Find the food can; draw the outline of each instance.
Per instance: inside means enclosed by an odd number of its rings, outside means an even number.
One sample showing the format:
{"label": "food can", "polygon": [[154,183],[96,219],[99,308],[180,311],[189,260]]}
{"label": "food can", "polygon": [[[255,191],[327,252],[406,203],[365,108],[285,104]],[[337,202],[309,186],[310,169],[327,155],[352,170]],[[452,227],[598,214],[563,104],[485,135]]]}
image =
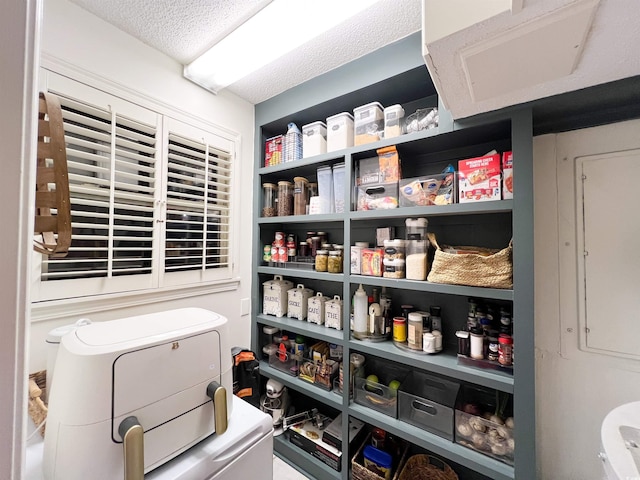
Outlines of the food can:
{"label": "food can", "polygon": [[407,341],[407,329],[406,318],[400,316],[398,317],[394,317],[393,322],[393,341],[403,343]]}

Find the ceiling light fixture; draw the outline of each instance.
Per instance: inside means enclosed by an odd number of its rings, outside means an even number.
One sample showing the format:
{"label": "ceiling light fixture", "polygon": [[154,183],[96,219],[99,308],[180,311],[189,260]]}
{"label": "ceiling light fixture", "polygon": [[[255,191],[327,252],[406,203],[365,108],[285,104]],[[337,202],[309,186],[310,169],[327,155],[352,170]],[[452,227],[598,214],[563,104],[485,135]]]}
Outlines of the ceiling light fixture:
{"label": "ceiling light fixture", "polygon": [[372,5],[380,0],[314,0],[274,0],[215,45],[185,67],[183,73],[186,78],[214,93],[268,64]]}

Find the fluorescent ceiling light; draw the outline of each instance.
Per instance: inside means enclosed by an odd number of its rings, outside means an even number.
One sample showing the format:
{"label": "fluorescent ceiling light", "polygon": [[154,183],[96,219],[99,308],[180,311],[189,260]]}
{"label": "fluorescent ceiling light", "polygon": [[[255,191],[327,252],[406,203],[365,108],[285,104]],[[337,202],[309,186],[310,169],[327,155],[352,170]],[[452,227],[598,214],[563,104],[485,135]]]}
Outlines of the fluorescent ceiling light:
{"label": "fluorescent ceiling light", "polygon": [[274,0],[226,37],[184,68],[184,76],[201,86],[214,93],[264,66],[353,16],[379,0]]}

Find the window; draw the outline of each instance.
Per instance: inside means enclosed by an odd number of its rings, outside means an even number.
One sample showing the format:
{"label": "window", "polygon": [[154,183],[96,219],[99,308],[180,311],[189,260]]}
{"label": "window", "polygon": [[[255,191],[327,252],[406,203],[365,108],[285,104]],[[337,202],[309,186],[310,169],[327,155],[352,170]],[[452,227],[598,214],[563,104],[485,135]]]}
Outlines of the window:
{"label": "window", "polygon": [[[230,224],[232,164],[232,142],[207,131],[129,103],[101,92],[83,86],[77,90],[87,98],[80,99],[73,93],[53,91],[59,97],[63,113],[69,175],[72,221],[72,244],[65,258],[40,257],[39,273],[34,300],[49,300],[189,284],[231,278]],[[66,80],[63,84],[76,83]]]}

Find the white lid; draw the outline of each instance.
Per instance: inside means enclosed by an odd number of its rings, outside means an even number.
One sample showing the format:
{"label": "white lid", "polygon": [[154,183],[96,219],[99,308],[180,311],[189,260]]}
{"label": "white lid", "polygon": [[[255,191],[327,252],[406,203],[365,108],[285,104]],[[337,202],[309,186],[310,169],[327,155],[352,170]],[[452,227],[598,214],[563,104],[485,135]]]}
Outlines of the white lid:
{"label": "white lid", "polygon": [[373,108],[377,108],[381,110],[382,112],[384,107],[378,102],[372,102],[355,108],[354,109],[354,114],[358,112],[359,112]]}
{"label": "white lid", "polygon": [[342,112],[340,113],[339,113],[329,117],[328,116],[326,120],[328,124],[331,120],[336,120],[340,118],[345,117],[350,119],[353,120],[353,115],[352,115],[348,112]]}
{"label": "white lid", "polygon": [[364,248],[369,248],[369,242],[355,242],[355,246],[357,247]]}
{"label": "white lid", "polygon": [[400,117],[404,116],[404,111],[403,107],[399,104],[394,104],[396,105],[389,106],[384,109],[385,117],[387,113],[398,113]]}
{"label": "white lid", "polygon": [[316,121],[302,126],[303,130],[309,128],[313,128],[319,126],[326,128],[326,124],[324,122],[320,121]]}
{"label": "white lid", "polygon": [[428,220],[425,218],[407,218],[405,221],[405,225],[409,227],[426,227],[428,224]]}
{"label": "white lid", "polygon": [[390,240],[383,240],[383,243],[384,247],[395,247],[404,248],[406,244],[406,241],[402,239],[392,239]]}

